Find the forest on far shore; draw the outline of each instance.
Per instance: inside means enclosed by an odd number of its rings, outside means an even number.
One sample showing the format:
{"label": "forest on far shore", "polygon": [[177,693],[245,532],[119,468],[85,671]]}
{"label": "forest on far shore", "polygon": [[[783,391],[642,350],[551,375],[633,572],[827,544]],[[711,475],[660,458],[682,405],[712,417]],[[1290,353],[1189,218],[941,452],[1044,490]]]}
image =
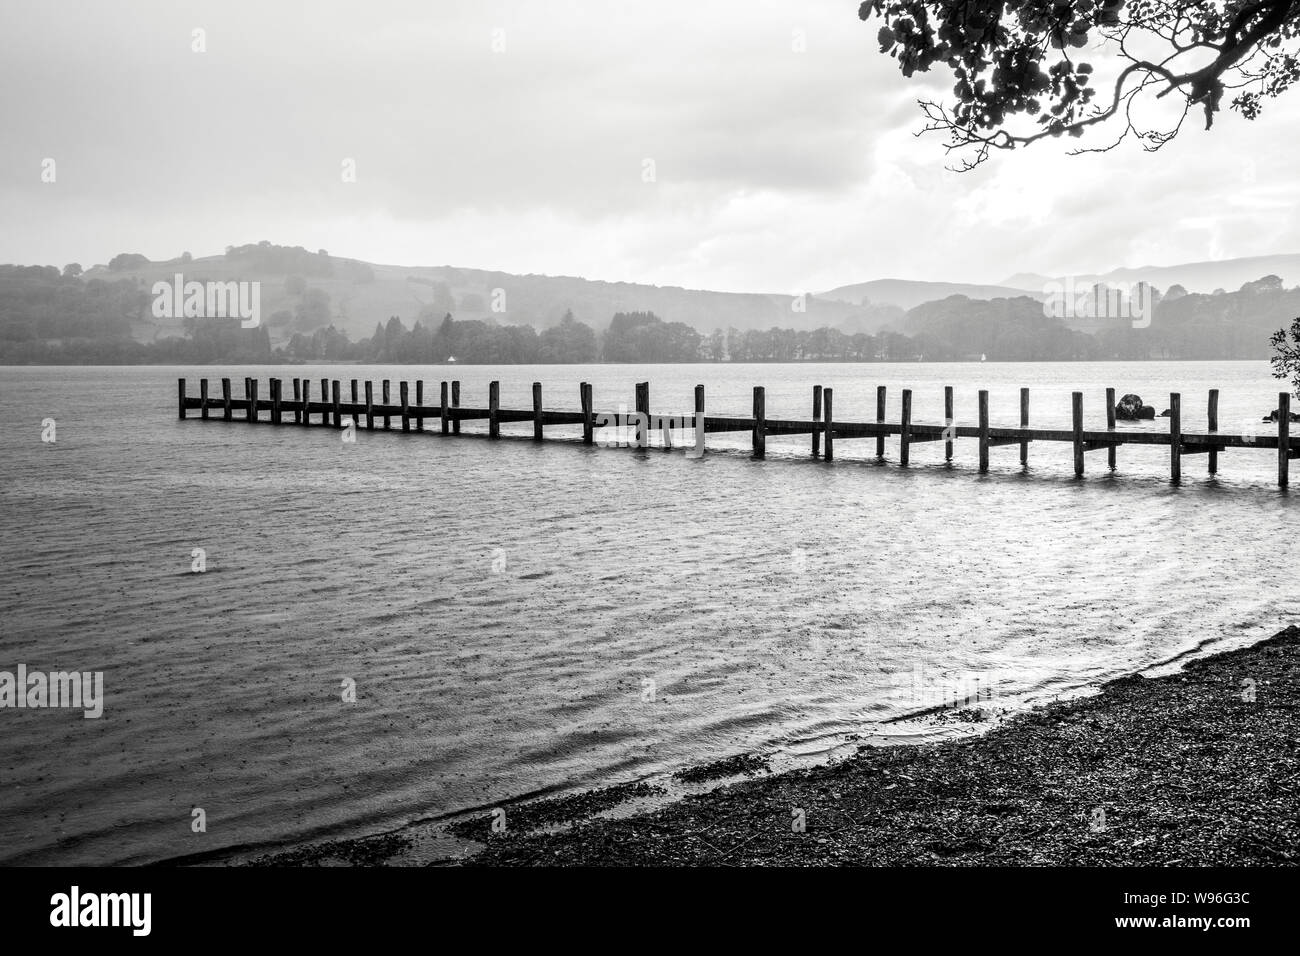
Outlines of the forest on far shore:
{"label": "forest on far shore", "polygon": [[[132,337],[133,324],[150,314],[150,291],[133,279],[84,278],[79,267],[0,265],[0,364],[285,364],[315,362],[439,364],[451,359],[468,364],[536,364],[724,362],[1018,361],[1263,359],[1270,356],[1269,336],[1300,315],[1300,287],[1286,288],[1277,276],[1265,276],[1233,292],[1189,293],[1176,286],[1155,295],[1149,327],[1136,327],[1130,318],[1101,319],[1087,332],[1045,314],[1043,303],[1029,296],[976,301],[961,295],[924,303],[901,315],[895,331],[849,333],[833,327],[704,330],[649,312],[617,312],[598,330],[566,313],[561,322],[539,329],[528,323],[507,324],[481,319],[456,319],[452,312],[425,307],[412,317],[391,316],[369,336],[355,341],[329,323],[329,295],[317,289],[302,289],[303,315],[275,314],[256,328],[242,329],[238,319],[185,318],[182,333],[146,343]],[[298,329],[274,345],[271,331]]]}

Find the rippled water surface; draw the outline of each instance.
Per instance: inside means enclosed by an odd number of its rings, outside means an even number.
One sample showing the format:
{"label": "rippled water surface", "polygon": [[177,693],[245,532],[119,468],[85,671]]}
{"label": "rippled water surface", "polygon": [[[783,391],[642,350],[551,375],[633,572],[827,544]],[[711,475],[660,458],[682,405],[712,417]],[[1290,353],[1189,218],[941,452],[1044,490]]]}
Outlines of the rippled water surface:
{"label": "rippled water surface", "polygon": [[[1220,649],[1268,635],[1296,619],[1294,501],[1275,487],[1276,451],[1225,452],[1218,479],[1206,476],[1204,455],[1185,458],[1182,486],[1168,484],[1168,448],[1121,447],[1116,476],[1091,452],[1085,480],[1074,480],[1068,445],[1035,445],[1024,471],[1016,447],[994,448],[990,474],[976,474],[974,440],[960,440],[951,466],[936,442],[913,447],[911,468],[873,461],[875,440],[837,441],[835,464],[809,460],[808,437],[769,438],[767,461],[750,461],[747,435],[711,435],[706,457],[580,446],[577,428],[557,427],[537,446],[528,424],[503,426],[503,441],[362,432],[352,445],[331,430],[176,420],[176,378],[283,375],[398,380],[461,378],[464,405],[485,405],[488,380],[501,379],[503,407],[531,408],[531,381],[544,382],[547,408],[578,409],[578,380],[593,381],[598,411],[633,404],[633,383],[648,379],[655,411],[689,412],[694,383],[706,384],[710,414],[748,414],[753,384],[766,384],[769,418],[808,417],[813,383],[834,386],[837,420],[874,420],[876,385],[888,384],[892,420],[901,386],[913,387],[916,420],[939,420],[944,383],[957,386],[957,419],[974,424],[977,388],[990,388],[993,423],[1018,422],[1018,387],[1033,388],[1033,424],[1068,426],[1071,390],[1084,389],[1089,426],[1104,427],[1103,388],[1137,392],[1159,411],[1180,390],[1187,432],[1204,420],[1206,390],[1218,386],[1225,430],[1275,408],[1278,388],[1264,363],[672,366],[252,369],[0,368],[0,669],[103,670],[107,704],[99,721],[69,711],[0,709],[0,861],[58,863],[143,862],[233,846],[372,831],[532,793],[624,782],[745,750],[812,755],[845,740],[897,732],[884,722],[972,685],[1000,700],[1043,699],[1190,652]],[[208,833],[190,832],[194,807],[205,809]],[[193,548],[206,551],[207,572],[191,573]],[[58,423],[54,444],[40,441],[45,418]],[[344,680],[356,681],[356,703],[341,700]]]}

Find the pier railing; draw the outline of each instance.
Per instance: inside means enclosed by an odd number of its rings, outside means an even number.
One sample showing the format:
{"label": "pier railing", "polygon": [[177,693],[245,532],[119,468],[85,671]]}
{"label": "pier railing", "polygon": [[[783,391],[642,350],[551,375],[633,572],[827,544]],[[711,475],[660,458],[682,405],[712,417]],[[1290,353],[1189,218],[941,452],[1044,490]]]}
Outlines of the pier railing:
{"label": "pier railing", "polygon": [[988,471],[990,448],[1018,444],[1020,462],[1027,465],[1032,442],[1062,442],[1073,446],[1075,475],[1084,475],[1086,453],[1105,449],[1110,470],[1116,467],[1118,448],[1123,445],[1161,445],[1170,447],[1170,479],[1180,481],[1183,456],[1207,454],[1209,474],[1217,473],[1220,453],[1233,449],[1276,450],[1279,487],[1288,485],[1289,461],[1300,456],[1300,440],[1290,436],[1290,393],[1279,393],[1275,435],[1245,431],[1235,434],[1218,430],[1218,389],[1209,390],[1206,431],[1184,432],[1180,393],[1170,393],[1169,431],[1135,431],[1116,428],[1115,389],[1106,389],[1107,429],[1085,429],[1082,392],[1072,392],[1072,428],[1031,428],[1029,389],[1020,389],[1020,426],[991,426],[987,390],[978,392],[978,423],[960,426],[953,418],[953,388],[944,387],[945,425],[912,422],[912,389],[902,389],[899,420],[886,421],[886,386],[877,387],[876,421],[854,422],[833,419],[833,389],[813,386],[810,419],[769,419],[766,415],[764,386],[753,388],[753,411],[751,417],[706,416],[704,385],[695,386],[694,411],[689,415],[650,414],[649,382],[636,384],[635,412],[596,412],[591,383],[579,384],[580,411],[544,410],[541,382],[532,383],[532,409],[501,409],[498,382],[489,383],[487,407],[461,406],[460,381],[441,382],[437,404],[425,405],[424,381],[416,381],[413,402],[408,382],[398,382],[398,402],[393,403],[389,380],[382,380],[379,401],[375,401],[373,382],[350,380],[349,399],[344,401],[340,380],[320,379],[320,400],[313,399],[310,379],[292,379],[292,398],[283,396],[283,379],[269,379],[266,397],[261,397],[258,379],[244,378],[242,399],[232,396],[231,379],[222,377],[220,396],[210,395],[208,378],[200,379],[199,396],[187,395],[186,378],[179,381],[179,418],[196,409],[201,419],[245,422],[345,428],[349,421],[366,430],[424,431],[430,421],[442,435],[460,434],[463,421],[486,420],[490,439],[499,436],[501,423],[532,422],[534,440],[543,440],[545,426],[581,425],[583,444],[593,444],[595,429],[608,425],[636,428],[636,445],[648,448],[650,432],[660,431],[670,447],[672,429],[694,428],[699,449],[708,433],[749,432],[754,457],[763,458],[767,435],[811,435],[811,455],[832,461],[836,440],[876,438],[876,456],[884,458],[886,438],[899,438],[899,464],[907,465],[912,444],[944,441],[946,460],[952,460],[956,438],[977,438],[979,471]]}

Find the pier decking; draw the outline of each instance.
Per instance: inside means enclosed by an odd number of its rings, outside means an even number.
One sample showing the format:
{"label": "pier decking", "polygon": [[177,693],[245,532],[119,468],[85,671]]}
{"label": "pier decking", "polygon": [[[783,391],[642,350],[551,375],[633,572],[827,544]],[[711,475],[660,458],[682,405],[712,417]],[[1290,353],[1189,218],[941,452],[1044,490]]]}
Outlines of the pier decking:
{"label": "pier decking", "polygon": [[283,379],[269,378],[265,397],[259,396],[259,380],[245,377],[243,398],[232,397],[231,379],[222,377],[220,397],[210,395],[208,378],[200,379],[199,396],[187,395],[186,378],[179,379],[179,419],[196,409],[202,419],[256,423],[343,428],[352,421],[356,428],[392,430],[396,421],[402,432],[425,431],[429,421],[441,435],[460,434],[463,421],[487,420],[489,438],[499,437],[501,423],[533,422],[533,439],[542,441],[547,425],[581,425],[583,444],[593,444],[595,429],[608,424],[636,429],[635,446],[648,447],[650,431],[661,431],[665,447],[672,447],[672,430],[703,428],[703,433],[749,432],[754,456],[763,458],[767,435],[811,435],[811,455],[832,461],[836,441],[876,438],[876,456],[884,458],[886,438],[899,438],[899,465],[908,465],[911,445],[943,440],[946,460],[952,460],[956,438],[977,438],[979,471],[988,471],[990,449],[1018,444],[1020,462],[1027,465],[1032,442],[1059,442],[1073,445],[1075,475],[1084,476],[1086,453],[1105,449],[1109,469],[1116,468],[1118,448],[1124,444],[1169,446],[1171,481],[1180,481],[1183,456],[1206,454],[1209,474],[1217,473],[1220,453],[1237,449],[1275,450],[1279,487],[1288,485],[1289,461],[1300,456],[1300,439],[1290,436],[1290,393],[1279,393],[1277,429],[1272,433],[1230,433],[1218,431],[1218,389],[1209,390],[1206,429],[1184,432],[1180,393],[1171,393],[1168,432],[1116,429],[1114,389],[1106,389],[1107,429],[1084,429],[1083,392],[1072,392],[1072,428],[1052,429],[1030,427],[1030,389],[1020,390],[1020,425],[991,426],[987,390],[978,391],[978,424],[961,426],[953,421],[953,388],[945,387],[945,425],[912,422],[912,389],[902,389],[899,420],[886,421],[886,387],[878,386],[875,422],[836,421],[833,416],[833,389],[813,386],[810,419],[767,419],[764,386],[754,386],[751,417],[706,416],[704,385],[696,385],[692,414],[650,414],[649,382],[636,384],[635,411],[596,412],[590,382],[579,385],[580,411],[547,411],[542,406],[542,383],[532,383],[532,409],[501,409],[498,382],[490,382],[486,407],[460,406],[460,381],[441,382],[437,405],[425,405],[424,381],[416,381],[413,403],[407,381],[398,382],[398,403],[392,403],[389,379],[381,382],[381,402],[375,403],[373,382],[364,382],[364,400],[359,396],[358,379],[350,380],[349,400],[343,401],[340,380],[320,379],[320,400],[313,400],[310,379],[292,379],[293,398],[283,398]]}

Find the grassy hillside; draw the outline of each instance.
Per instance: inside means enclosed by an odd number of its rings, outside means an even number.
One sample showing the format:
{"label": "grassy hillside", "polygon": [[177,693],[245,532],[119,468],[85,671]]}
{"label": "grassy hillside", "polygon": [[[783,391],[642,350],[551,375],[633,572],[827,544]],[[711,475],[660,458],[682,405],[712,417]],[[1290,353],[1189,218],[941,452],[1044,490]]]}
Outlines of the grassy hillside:
{"label": "grassy hillside", "polygon": [[[567,311],[599,331],[607,327],[614,313],[651,311],[667,321],[683,322],[703,332],[734,327],[742,330],[778,327],[809,329],[829,325],[847,332],[873,332],[901,318],[902,310],[810,298],[800,312],[791,296],[730,293],[537,275],[523,275],[447,266],[413,267],[372,264],[329,256],[329,274],[308,274],[251,256],[220,256],[93,267],[83,278],[132,279],[147,291],[157,280],[170,281],[179,271],[186,281],[261,281],[261,314],[277,344],[294,334],[331,324],[354,338],[371,335],[376,325],[398,315],[410,327],[416,320],[434,324],[450,311],[457,320],[480,319],[504,325],[529,324],[541,330],[558,324]],[[133,326],[133,333],[140,342],[183,334],[180,319],[156,319],[146,311]],[[306,298],[322,292],[328,295],[328,319],[305,308]],[[310,267],[314,252],[304,262]]]}

